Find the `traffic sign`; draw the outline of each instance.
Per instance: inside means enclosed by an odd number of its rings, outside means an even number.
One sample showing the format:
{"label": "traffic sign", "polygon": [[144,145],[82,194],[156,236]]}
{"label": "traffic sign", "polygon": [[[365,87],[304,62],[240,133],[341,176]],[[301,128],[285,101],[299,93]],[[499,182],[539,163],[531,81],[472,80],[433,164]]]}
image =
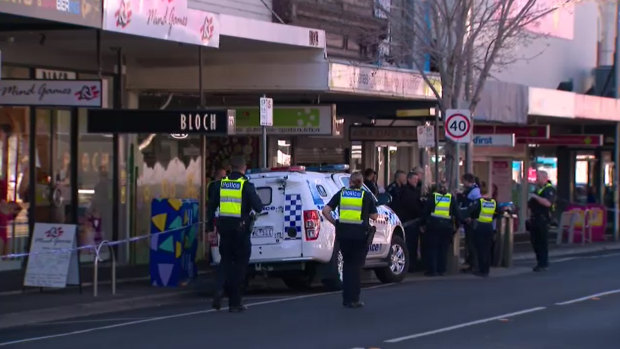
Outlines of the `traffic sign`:
{"label": "traffic sign", "polygon": [[435,132],[433,126],[417,126],[417,136],[418,146],[421,148],[433,147],[435,143]]}
{"label": "traffic sign", "polygon": [[261,97],[260,100],[260,126],[269,126],[269,127],[273,126],[273,99],[269,98]]}
{"label": "traffic sign", "polygon": [[457,143],[470,143],[473,127],[471,119],[471,112],[467,109],[448,109],[446,112],[446,116],[444,126],[446,138]]}

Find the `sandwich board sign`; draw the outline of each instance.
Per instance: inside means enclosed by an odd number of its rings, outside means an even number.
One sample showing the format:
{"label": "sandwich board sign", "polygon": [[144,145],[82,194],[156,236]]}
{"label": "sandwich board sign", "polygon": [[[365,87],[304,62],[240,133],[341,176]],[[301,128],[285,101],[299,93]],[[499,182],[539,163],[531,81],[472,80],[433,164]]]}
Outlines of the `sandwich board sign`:
{"label": "sandwich board sign", "polygon": [[37,287],[63,288],[69,285],[80,285],[78,259],[76,247],[77,246],[76,235],[76,225],[48,223],[36,223],[34,229],[28,262],[24,279],[24,286]]}

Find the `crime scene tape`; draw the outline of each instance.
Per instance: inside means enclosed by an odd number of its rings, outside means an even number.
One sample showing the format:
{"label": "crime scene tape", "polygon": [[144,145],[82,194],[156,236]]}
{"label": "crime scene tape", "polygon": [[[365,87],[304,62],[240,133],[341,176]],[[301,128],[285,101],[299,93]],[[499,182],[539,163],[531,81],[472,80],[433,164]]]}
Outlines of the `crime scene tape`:
{"label": "crime scene tape", "polygon": [[105,240],[97,244],[93,244],[85,245],[70,249],[56,249],[36,252],[32,253],[28,252],[20,253],[15,253],[4,255],[0,255],[0,259],[4,260],[21,258],[35,255],[46,254],[65,254],[83,250],[92,250],[98,252],[102,243],[104,243],[110,246],[114,246],[138,241],[151,238],[152,237],[172,233],[178,231],[184,230],[192,226],[202,224],[205,222],[197,222],[192,224],[186,225],[181,227],[160,232],[157,233],[141,235],[121,240],[109,241]]}

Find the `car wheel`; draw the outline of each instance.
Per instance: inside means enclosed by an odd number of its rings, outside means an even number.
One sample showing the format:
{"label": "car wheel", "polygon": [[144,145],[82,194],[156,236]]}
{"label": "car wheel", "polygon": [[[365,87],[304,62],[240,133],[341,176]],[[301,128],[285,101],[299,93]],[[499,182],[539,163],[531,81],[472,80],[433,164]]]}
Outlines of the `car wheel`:
{"label": "car wheel", "polygon": [[336,243],[334,247],[332,258],[329,263],[330,265],[330,269],[332,272],[328,273],[328,277],[323,278],[321,281],[324,287],[328,290],[333,291],[337,291],[342,289],[343,271],[343,267],[344,265],[342,253],[337,243]]}
{"label": "car wheel", "polygon": [[388,266],[374,270],[378,279],[383,283],[391,283],[400,282],[405,278],[409,265],[409,257],[405,242],[400,236],[393,236],[390,247],[390,251],[388,255]]}

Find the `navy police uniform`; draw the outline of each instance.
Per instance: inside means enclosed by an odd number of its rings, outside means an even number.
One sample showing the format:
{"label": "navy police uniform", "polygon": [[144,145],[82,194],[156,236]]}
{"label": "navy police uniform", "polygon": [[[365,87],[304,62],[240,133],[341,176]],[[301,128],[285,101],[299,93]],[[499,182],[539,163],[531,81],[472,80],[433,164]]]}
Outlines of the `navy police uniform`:
{"label": "navy police uniform", "polygon": [[490,199],[480,198],[469,206],[467,212],[467,217],[471,219],[469,226],[471,230],[471,237],[474,247],[476,263],[478,268],[476,274],[482,276],[488,276],[490,271],[492,245],[493,241],[494,229],[493,222],[497,215],[497,205],[494,199]]}
{"label": "navy police uniform", "polygon": [[547,268],[549,263],[548,260],[548,250],[549,228],[551,221],[551,210],[554,205],[556,194],[556,190],[550,183],[546,183],[546,185],[538,189],[536,193],[537,195],[550,201],[552,205],[551,207],[545,207],[532,197],[529,201],[528,204],[531,214],[530,219],[528,223],[529,227],[531,243],[535,252],[537,261],[537,265],[535,269]]}
{"label": "navy police uniform", "polygon": [[426,252],[426,276],[443,275],[446,271],[448,249],[452,240],[455,230],[454,228],[455,220],[458,216],[458,209],[455,200],[451,194],[441,194],[437,192],[433,192],[430,198],[426,201],[421,223],[426,226],[424,234],[424,240]]}

